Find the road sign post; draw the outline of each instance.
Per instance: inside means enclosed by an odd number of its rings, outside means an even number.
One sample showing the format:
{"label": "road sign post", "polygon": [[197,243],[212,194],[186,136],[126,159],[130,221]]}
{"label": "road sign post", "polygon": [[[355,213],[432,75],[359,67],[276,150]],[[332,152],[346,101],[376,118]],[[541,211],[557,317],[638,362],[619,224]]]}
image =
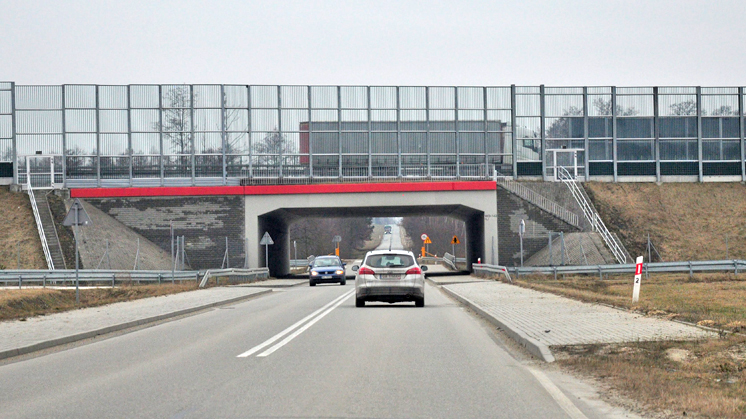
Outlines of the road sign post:
{"label": "road sign post", "polygon": [[76,304],[79,304],[79,262],[78,239],[78,226],[86,226],[92,224],[92,222],[89,216],[85,210],[80,200],[76,198],[64,219],[62,224],[65,226],[73,226],[74,228],[75,249],[76,283]]}
{"label": "road sign post", "polygon": [[337,235],[335,236],[334,236],[332,241],[335,245],[335,255],[339,257],[340,253],[339,244],[340,243],[342,239],[341,236]]}
{"label": "road sign post", "polygon": [[523,236],[525,232],[525,220],[522,219],[519,226],[520,247],[520,257],[521,267],[523,267],[523,259],[524,255],[523,248]]}
{"label": "road sign post", "polygon": [[452,250],[454,258],[456,258],[455,246],[456,244],[460,244],[460,242],[457,236],[455,235],[454,235],[451,242],[452,246]]}
{"label": "road sign post", "polygon": [[260,241],[260,245],[264,245],[265,247],[265,265],[268,269],[269,268],[268,257],[268,246],[274,244],[274,242],[268,232],[265,232],[261,240]]}
{"label": "road sign post", "polygon": [[639,300],[640,286],[642,274],[643,262],[643,256],[639,256],[636,260],[636,265],[634,281],[633,294],[633,302],[638,302]]}

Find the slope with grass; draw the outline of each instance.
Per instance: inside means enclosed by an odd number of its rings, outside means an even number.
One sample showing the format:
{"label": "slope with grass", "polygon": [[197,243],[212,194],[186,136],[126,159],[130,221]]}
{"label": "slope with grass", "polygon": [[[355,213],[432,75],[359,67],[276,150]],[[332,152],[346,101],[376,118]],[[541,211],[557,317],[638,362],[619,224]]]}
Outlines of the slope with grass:
{"label": "slope with grass", "polygon": [[[746,186],[738,183],[666,183],[659,185],[652,183],[609,183],[589,182],[584,185],[606,225],[613,232],[617,233],[632,256],[644,255],[647,261],[647,233],[664,261],[746,259]],[[656,256],[652,261],[658,261]]]}
{"label": "slope with grass", "polygon": [[8,186],[1,186],[0,191],[0,210],[2,214],[0,218],[0,269],[47,269],[46,264],[34,218],[33,212],[28,195],[21,193],[11,193]]}

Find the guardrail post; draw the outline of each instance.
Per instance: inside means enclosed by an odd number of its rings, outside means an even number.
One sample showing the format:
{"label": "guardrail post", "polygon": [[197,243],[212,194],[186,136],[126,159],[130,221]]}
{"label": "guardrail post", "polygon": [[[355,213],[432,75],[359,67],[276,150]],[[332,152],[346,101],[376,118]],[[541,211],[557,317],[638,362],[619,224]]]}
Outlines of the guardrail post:
{"label": "guardrail post", "polygon": [[116,287],[115,286],[115,274],[112,274],[112,288]]}
{"label": "guardrail post", "polygon": [[734,274],[737,275],[738,273],[738,261],[736,260],[732,261],[734,262]]}
{"label": "guardrail post", "polygon": [[689,271],[689,278],[691,279],[693,278],[693,274],[692,265],[691,261],[688,261]]}
{"label": "guardrail post", "polygon": [[43,277],[43,288],[46,288],[46,280],[47,276],[46,273]]}
{"label": "guardrail post", "polygon": [[557,267],[554,267],[554,279],[556,282],[557,278]]}
{"label": "guardrail post", "polygon": [[598,266],[599,280],[603,280],[603,274],[601,266],[600,265]]}
{"label": "guardrail post", "polygon": [[22,275],[19,275],[19,289],[23,288],[22,287]]}
{"label": "guardrail post", "polygon": [[161,275],[159,272],[158,277],[158,284],[160,285],[162,283],[161,279]]}

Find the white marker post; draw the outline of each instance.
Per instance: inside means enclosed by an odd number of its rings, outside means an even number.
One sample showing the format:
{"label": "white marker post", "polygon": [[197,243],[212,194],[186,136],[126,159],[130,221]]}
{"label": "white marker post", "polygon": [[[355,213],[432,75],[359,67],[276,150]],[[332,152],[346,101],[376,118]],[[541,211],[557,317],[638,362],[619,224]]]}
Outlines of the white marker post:
{"label": "white marker post", "polygon": [[639,256],[636,260],[636,265],[634,281],[633,295],[632,302],[638,302],[639,298],[641,279],[642,275],[643,263],[643,256]]}

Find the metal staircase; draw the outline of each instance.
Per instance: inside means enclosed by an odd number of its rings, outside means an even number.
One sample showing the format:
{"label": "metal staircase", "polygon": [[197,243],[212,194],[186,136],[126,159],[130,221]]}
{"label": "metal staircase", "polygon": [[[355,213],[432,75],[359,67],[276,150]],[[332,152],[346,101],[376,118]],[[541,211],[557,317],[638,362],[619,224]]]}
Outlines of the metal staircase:
{"label": "metal staircase", "polygon": [[29,183],[27,191],[29,196],[42,245],[47,265],[49,270],[62,269],[66,269],[66,266],[53,218],[47,199],[47,195],[44,191],[36,194]]}
{"label": "metal staircase", "polygon": [[560,166],[557,169],[558,177],[570,190],[591,226],[592,230],[598,232],[606,245],[611,251],[618,263],[622,264],[627,263],[627,251],[614,235],[611,234],[603,222],[601,218],[593,206],[586,197],[584,190],[578,185],[576,181],[566,168]]}

